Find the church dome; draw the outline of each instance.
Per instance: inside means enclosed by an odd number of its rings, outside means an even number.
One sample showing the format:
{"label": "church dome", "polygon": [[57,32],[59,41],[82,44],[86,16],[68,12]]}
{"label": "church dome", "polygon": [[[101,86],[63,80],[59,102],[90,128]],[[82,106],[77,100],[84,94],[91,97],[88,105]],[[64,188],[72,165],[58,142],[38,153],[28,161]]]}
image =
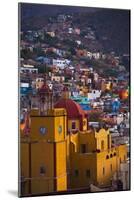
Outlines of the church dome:
{"label": "church dome", "polygon": [[85,117],[85,112],[81,109],[80,105],[73,101],[74,100],[68,99],[60,99],[55,105],[54,107],[57,108],[64,108],[66,109],[68,118],[72,118],[72,119],[81,117]]}

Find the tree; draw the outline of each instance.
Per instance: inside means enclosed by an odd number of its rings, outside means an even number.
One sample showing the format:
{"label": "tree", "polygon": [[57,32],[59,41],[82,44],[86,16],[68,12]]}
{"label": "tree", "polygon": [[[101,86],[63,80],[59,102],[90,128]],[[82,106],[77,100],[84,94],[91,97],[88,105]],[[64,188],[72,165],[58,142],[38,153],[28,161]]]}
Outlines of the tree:
{"label": "tree", "polygon": [[21,57],[25,59],[32,59],[33,57],[33,52],[32,52],[28,49],[22,49],[21,52]]}
{"label": "tree", "polygon": [[63,42],[63,44],[68,46],[72,49],[77,47],[77,43],[75,41],[68,39],[64,39]]}
{"label": "tree", "polygon": [[76,55],[76,51],[74,47],[73,49],[72,46],[69,50],[71,54],[72,55]]}
{"label": "tree", "polygon": [[43,74],[45,73],[49,74],[47,73],[51,70],[50,69],[46,64],[41,64],[43,65],[38,66],[38,72]]}
{"label": "tree", "polygon": [[89,117],[89,121],[92,122],[101,122],[102,121],[101,117],[102,113],[98,111],[92,111],[94,112],[90,112]]}

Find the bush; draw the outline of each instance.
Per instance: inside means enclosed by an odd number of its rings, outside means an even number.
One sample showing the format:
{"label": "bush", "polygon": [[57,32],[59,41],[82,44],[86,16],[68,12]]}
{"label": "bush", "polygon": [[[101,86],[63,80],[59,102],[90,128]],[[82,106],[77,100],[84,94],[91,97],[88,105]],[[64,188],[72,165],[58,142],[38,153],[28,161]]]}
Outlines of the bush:
{"label": "bush", "polygon": [[101,122],[102,121],[101,114],[103,113],[95,111],[94,112],[90,112],[89,117],[89,121],[92,122]]}

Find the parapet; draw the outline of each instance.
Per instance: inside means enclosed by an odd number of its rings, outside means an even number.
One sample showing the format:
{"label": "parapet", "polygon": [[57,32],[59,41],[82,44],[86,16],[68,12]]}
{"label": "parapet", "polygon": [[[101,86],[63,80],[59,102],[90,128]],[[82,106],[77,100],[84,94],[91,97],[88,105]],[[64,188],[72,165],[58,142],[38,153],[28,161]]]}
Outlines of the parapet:
{"label": "parapet", "polygon": [[52,116],[50,115],[55,116],[60,116],[67,115],[67,113],[65,109],[63,108],[56,108],[48,110],[47,114],[49,115],[47,116]]}
{"label": "parapet", "polygon": [[54,109],[49,109],[45,111],[41,112],[39,109],[33,109],[30,111],[30,115],[31,117],[40,116],[49,116],[47,117],[52,116],[66,116],[67,114],[66,109],[62,108],[52,108]]}

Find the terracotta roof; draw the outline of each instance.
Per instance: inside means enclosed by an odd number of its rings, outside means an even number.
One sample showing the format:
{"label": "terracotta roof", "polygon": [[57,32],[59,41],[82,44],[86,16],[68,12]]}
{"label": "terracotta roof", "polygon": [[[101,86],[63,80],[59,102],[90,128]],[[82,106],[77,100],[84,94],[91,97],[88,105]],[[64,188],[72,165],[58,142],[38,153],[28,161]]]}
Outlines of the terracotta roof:
{"label": "terracotta roof", "polygon": [[65,85],[63,89],[64,93],[66,91],[68,91],[68,89]]}
{"label": "terracotta roof", "polygon": [[39,94],[47,93],[50,92],[49,86],[45,84],[43,84],[43,85],[39,90]]}
{"label": "terracotta roof", "polygon": [[54,107],[57,108],[65,108],[67,112],[68,118],[78,118],[81,117],[79,116],[84,117],[86,113],[81,109],[80,105],[73,101],[74,100],[68,99],[62,99],[60,100],[56,103]]}

